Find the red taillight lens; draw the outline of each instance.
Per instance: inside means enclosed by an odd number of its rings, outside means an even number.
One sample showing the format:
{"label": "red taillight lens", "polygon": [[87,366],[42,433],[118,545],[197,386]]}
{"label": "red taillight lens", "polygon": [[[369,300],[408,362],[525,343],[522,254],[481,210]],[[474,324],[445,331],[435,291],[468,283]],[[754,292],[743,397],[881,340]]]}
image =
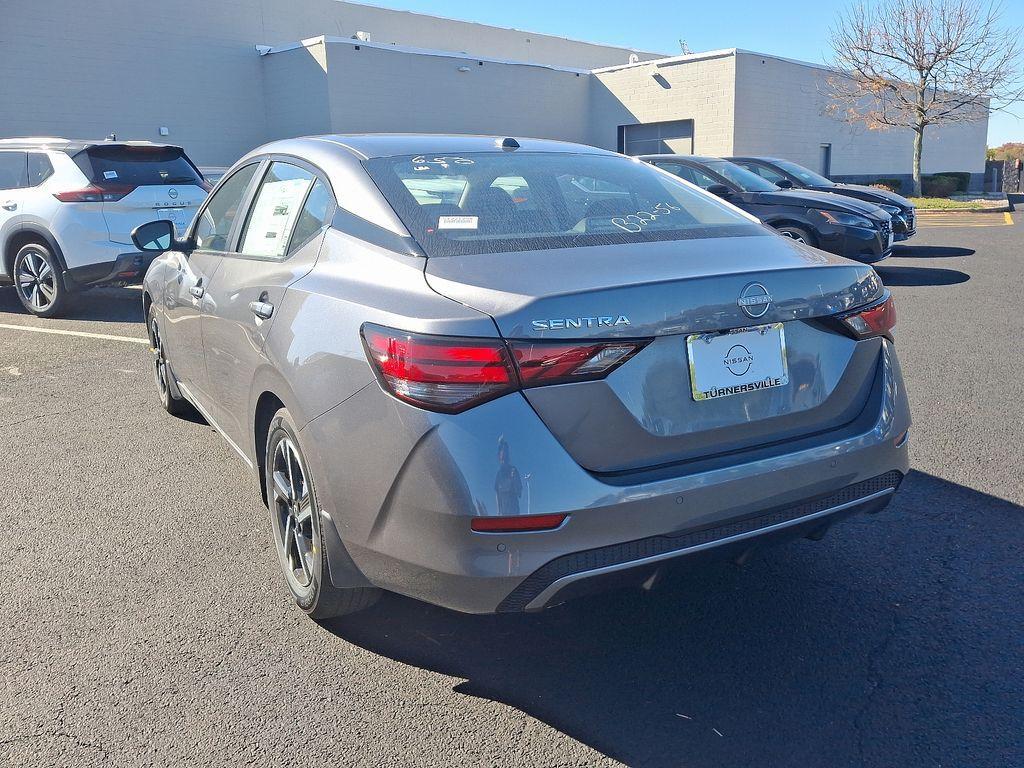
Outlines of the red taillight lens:
{"label": "red taillight lens", "polygon": [[77,202],[117,202],[133,191],[137,186],[126,184],[93,184],[82,189],[55,193],[54,197],[62,202],[72,203]]}
{"label": "red taillight lens", "polygon": [[505,517],[476,517],[471,520],[471,530],[479,532],[495,533],[499,532],[504,533],[552,530],[559,527],[568,516],[564,514],[545,514],[541,515],[524,515]]}
{"label": "red taillight lens", "polygon": [[524,387],[592,380],[603,378],[621,365],[647,345],[648,341],[574,342],[538,342],[512,341],[510,345]]}
{"label": "red taillight lens", "polygon": [[466,338],[416,334],[366,323],[362,329],[364,346],[378,378],[386,390],[404,401],[433,410],[455,413],[519,389],[561,383],[589,381],[605,377],[642,349],[649,341],[557,342],[505,341],[495,338]]}
{"label": "red taillight lens", "polygon": [[896,315],[893,297],[889,294],[884,300],[858,312],[841,317],[842,322],[860,339],[882,336],[892,339],[892,330],[896,323]]}
{"label": "red taillight lens", "polygon": [[399,399],[434,410],[449,412],[458,412],[516,389],[518,384],[506,346],[501,339],[477,339],[419,335],[367,324],[362,328],[363,344],[383,386]]}

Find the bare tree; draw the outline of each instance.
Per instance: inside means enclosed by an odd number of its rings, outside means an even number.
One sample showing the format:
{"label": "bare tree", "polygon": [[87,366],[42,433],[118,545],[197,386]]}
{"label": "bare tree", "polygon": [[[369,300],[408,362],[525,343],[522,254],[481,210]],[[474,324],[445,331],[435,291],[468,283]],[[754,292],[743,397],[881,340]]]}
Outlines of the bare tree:
{"label": "bare tree", "polygon": [[836,73],[829,78],[830,113],[839,118],[871,129],[908,128],[914,132],[914,195],[921,195],[921,159],[925,130],[928,126],[977,121],[1020,100],[1024,94],[1019,67],[1022,29],[1000,26],[1001,5],[972,0],[886,0],[880,4],[860,1],[840,16],[830,35]]}

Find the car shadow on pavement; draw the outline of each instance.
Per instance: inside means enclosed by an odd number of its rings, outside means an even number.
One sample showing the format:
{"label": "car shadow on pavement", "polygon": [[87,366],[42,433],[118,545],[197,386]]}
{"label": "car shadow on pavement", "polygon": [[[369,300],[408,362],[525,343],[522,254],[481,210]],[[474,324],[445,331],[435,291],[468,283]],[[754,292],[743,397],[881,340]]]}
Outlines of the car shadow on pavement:
{"label": "car shadow on pavement", "polygon": [[[65,312],[61,315],[61,319],[117,323],[144,322],[142,307],[142,293],[138,286],[122,288],[108,287],[92,289],[73,296]],[[20,302],[13,287],[2,287],[0,291],[0,313],[22,314],[30,316]]]}
{"label": "car shadow on pavement", "polygon": [[[1023,507],[932,476],[912,471],[895,502],[881,513],[842,521],[821,543],[802,540],[771,548],[742,567],[722,562],[678,577],[651,592],[627,591],[583,599],[534,615],[469,616],[389,594],[370,610],[325,624],[326,629],[356,645],[399,662],[464,680],[454,691],[506,704],[617,760],[632,766],[734,766],[985,764],[993,732],[1019,733],[1022,717],[1013,705],[1013,679],[991,687],[985,682],[1016,667],[1021,653],[1013,641],[1016,620],[994,620],[986,613],[1015,592],[1014,585],[993,586],[983,577],[992,567],[1012,568]],[[969,729],[987,732],[975,749]],[[976,539],[995,542],[963,553]],[[1002,657],[988,649],[1002,646]]]}
{"label": "car shadow on pavement", "polygon": [[908,266],[876,266],[875,270],[885,285],[909,287],[918,286],[935,286],[954,285],[968,281],[971,277],[967,273],[957,270],[939,268]]}
{"label": "car shadow on pavement", "polygon": [[964,257],[973,255],[977,251],[969,248],[945,246],[933,246],[904,245],[894,247],[893,256],[900,258],[943,258]]}

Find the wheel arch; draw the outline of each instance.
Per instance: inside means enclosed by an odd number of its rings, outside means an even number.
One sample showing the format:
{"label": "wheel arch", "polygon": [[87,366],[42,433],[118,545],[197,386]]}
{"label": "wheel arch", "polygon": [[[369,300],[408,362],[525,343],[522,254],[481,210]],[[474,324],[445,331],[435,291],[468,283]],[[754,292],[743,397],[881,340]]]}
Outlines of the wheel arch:
{"label": "wheel arch", "polygon": [[62,272],[67,272],[67,264],[62,251],[54,236],[48,230],[41,226],[33,223],[23,223],[9,234],[3,246],[3,262],[7,276],[13,276],[13,265],[15,257],[19,250],[26,245],[34,243],[44,245],[51,250],[61,266]]}
{"label": "wheel arch", "polygon": [[265,390],[257,398],[254,411],[253,422],[253,447],[256,463],[256,470],[260,485],[260,490],[264,503],[268,503],[266,487],[266,474],[265,457],[270,425],[274,415],[279,410],[286,407],[282,400],[273,391]]}

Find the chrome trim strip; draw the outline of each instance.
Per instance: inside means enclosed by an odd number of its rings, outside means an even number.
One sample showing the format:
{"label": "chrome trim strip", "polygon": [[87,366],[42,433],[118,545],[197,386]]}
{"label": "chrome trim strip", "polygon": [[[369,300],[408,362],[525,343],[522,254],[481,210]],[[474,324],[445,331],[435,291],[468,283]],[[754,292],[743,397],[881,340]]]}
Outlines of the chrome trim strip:
{"label": "chrome trim strip", "polygon": [[888,488],[855,500],[822,510],[822,511],[765,527],[705,543],[639,559],[570,574],[554,581],[525,606],[524,611],[536,610],[543,607],[562,589],[570,584],[583,579],[670,559],[683,555],[750,538],[833,514],[872,501],[894,494],[895,488]]}
{"label": "chrome trim strip", "polygon": [[252,461],[246,455],[242,450],[223,430],[215,421],[198,401],[194,395],[188,390],[186,386],[175,380],[175,384],[181,393],[199,412],[203,417],[239,455],[250,469],[250,470],[255,471]]}

